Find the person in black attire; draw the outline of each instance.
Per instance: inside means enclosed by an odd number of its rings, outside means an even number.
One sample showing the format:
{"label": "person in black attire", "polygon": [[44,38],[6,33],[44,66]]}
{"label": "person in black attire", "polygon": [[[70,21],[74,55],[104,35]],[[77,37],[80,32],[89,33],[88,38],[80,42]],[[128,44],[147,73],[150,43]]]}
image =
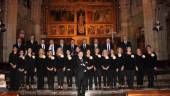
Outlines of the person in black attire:
{"label": "person in black attire", "polygon": [[103,46],[103,50],[107,50],[110,54],[111,49],[113,49],[113,44],[112,44],[110,39],[108,38],[107,37],[106,42]]}
{"label": "person in black attire", "polygon": [[51,50],[53,55],[55,55],[57,48],[57,47],[54,42],[54,40],[50,40],[49,43],[48,50]]}
{"label": "person in black attire", "polygon": [[47,55],[48,55],[46,59],[46,64],[47,76],[48,88],[51,90],[55,89],[54,88],[54,77],[55,69],[54,71],[55,65],[55,58],[52,54],[52,51],[50,50],[48,50]]}
{"label": "person in black attire", "polygon": [[25,60],[24,51],[22,50],[20,50],[19,55],[18,68],[17,66],[18,71],[19,83],[20,88],[22,89],[24,87],[25,81],[24,83],[24,78],[25,72],[24,74],[25,68]]}
{"label": "person in black attire", "polygon": [[131,47],[132,47],[132,46],[130,41],[128,41],[127,36],[124,36],[122,41],[119,46],[121,46],[123,50],[124,53],[126,53],[127,49],[126,51],[127,47]]}
{"label": "person in black attire", "polygon": [[39,45],[39,48],[37,49],[43,48],[47,54],[48,48],[46,44],[44,39],[42,39]]}
{"label": "person in black attire", "polygon": [[127,47],[127,53],[125,55],[125,61],[124,68],[126,75],[128,88],[133,88],[134,78],[135,66],[136,68],[135,61],[135,55],[132,53],[131,48],[132,47]]}
{"label": "person in black attire", "polygon": [[47,66],[46,62],[46,58],[44,49],[40,48],[42,49],[39,49],[38,56],[36,59],[36,64],[37,68],[36,66],[37,70],[37,88],[41,90],[44,89],[44,78],[46,74],[45,75],[46,71],[46,64]]}
{"label": "person in black attire", "polygon": [[55,66],[58,78],[57,82],[58,80],[58,85],[59,89],[63,89],[64,78],[65,64],[65,59],[63,51],[61,48],[58,48],[56,52]]}
{"label": "person in black attire", "polygon": [[95,53],[95,49],[98,48],[101,50],[101,46],[99,44],[98,39],[94,39],[94,41],[90,46],[91,53],[94,55]]}
{"label": "person in black attire", "polygon": [[27,84],[26,88],[28,89],[33,88],[34,79],[35,69],[36,68],[35,65],[36,67],[35,63],[36,65],[35,59],[36,59],[35,55],[32,54],[32,49],[30,48],[28,48],[25,58],[25,66],[26,80],[26,86]]}
{"label": "person in black attire", "polygon": [[78,86],[77,90],[78,96],[85,96],[86,84],[86,74],[87,70],[86,63],[85,59],[83,59],[83,53],[81,50],[78,54],[78,58],[76,60],[76,64],[75,62],[76,66],[76,74],[75,74],[76,76],[77,88]]}
{"label": "person in black attire", "polygon": [[9,77],[10,81],[9,82],[9,86],[10,90],[14,91],[18,90],[18,87],[20,87],[16,84],[19,84],[15,82],[18,82],[17,69],[18,63],[18,59],[17,48],[15,47],[13,47],[13,51],[10,53],[9,57],[10,71]]}
{"label": "person in black attire", "polygon": [[102,62],[101,59],[100,50],[101,49],[97,48],[95,50],[95,55],[93,56],[94,58],[94,63],[95,61],[94,66],[94,73],[95,71],[94,76],[94,81],[96,89],[100,88],[99,89],[101,88],[101,74],[102,76],[101,71],[101,66]]}
{"label": "person in black attire", "polygon": [[111,61],[109,55],[108,56],[108,51],[107,50],[103,50],[102,59],[101,57],[102,62],[102,66],[101,64],[102,70],[103,80],[104,88],[108,87],[110,83],[109,78],[109,74]]}
{"label": "person in black attire", "polygon": [[80,47],[80,49],[84,52],[82,53],[86,53],[87,49],[91,48],[90,47],[87,43],[87,41],[88,40],[84,39]]}
{"label": "person in black attire", "polygon": [[86,71],[87,79],[87,88],[89,88],[89,90],[92,90],[93,81],[94,71],[94,59],[92,55],[91,56],[91,52],[90,49],[87,49],[85,60],[86,60],[87,64],[86,63],[87,69],[87,73]]}
{"label": "person in black attire", "polygon": [[72,78],[73,74],[74,60],[73,62],[74,59],[72,55],[71,57],[71,53],[70,50],[67,50],[66,53],[66,61],[65,68],[65,72],[67,79],[67,83],[68,87],[72,87]]}
{"label": "person in black attire", "polygon": [[75,40],[72,39],[70,45],[68,46],[68,50],[72,51],[71,52],[72,57],[73,56],[77,53],[76,52],[77,45],[75,45]]}
{"label": "person in black attire", "polygon": [[39,42],[35,41],[35,39],[34,35],[31,35],[30,38],[30,40],[26,42],[26,47],[27,49],[30,48],[32,49],[32,52],[36,54],[37,52],[38,54],[38,43]]}
{"label": "person in black attire", "polygon": [[64,40],[62,38],[59,42],[58,48],[61,48],[62,49],[64,54],[66,53],[67,47],[64,43]]}
{"label": "person in black attire", "polygon": [[135,55],[136,59],[135,57],[136,60],[135,60],[137,68],[136,67],[137,73],[137,87],[140,88],[143,86],[144,73],[144,69],[146,61],[145,58],[147,57],[143,54],[142,53],[141,49],[138,48],[136,51],[136,57]]}
{"label": "person in black attire", "polygon": [[118,74],[118,78],[119,86],[117,87],[122,88],[123,88],[125,84],[124,75],[124,58],[123,49],[120,47],[118,47],[117,50],[117,55],[116,53],[117,61],[117,67],[116,71]]}
{"label": "person in black attire", "polygon": [[116,53],[115,55],[113,48],[111,51],[111,56],[110,54],[111,59],[110,72],[109,76],[110,74],[110,86],[112,87],[116,87],[117,79],[117,73],[118,75],[117,71],[117,67],[118,69],[117,64],[117,60]]}
{"label": "person in black attire", "polygon": [[145,66],[146,73],[148,77],[148,87],[150,88],[154,87],[154,72],[156,69],[157,60],[157,56],[155,52],[153,52],[151,46],[149,45],[147,45],[146,50],[147,50],[146,57],[146,68]]}
{"label": "person in black attire", "polygon": [[17,43],[12,46],[15,47],[18,49],[18,53],[21,49],[22,50],[24,51],[25,49],[24,42],[23,44],[21,38],[18,38],[17,41]]}

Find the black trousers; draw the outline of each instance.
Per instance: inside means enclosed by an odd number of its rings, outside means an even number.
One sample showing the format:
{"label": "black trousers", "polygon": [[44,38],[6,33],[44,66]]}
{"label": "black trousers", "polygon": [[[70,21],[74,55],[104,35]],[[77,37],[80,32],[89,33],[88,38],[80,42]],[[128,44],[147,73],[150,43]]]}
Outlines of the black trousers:
{"label": "black trousers", "polygon": [[73,80],[72,82],[73,71],[71,69],[70,71],[66,70],[65,75],[66,73],[67,83],[68,87],[72,87],[72,86]]}
{"label": "black trousers", "polygon": [[58,86],[61,86],[59,87],[63,86],[64,80],[64,72],[60,70],[60,71],[57,72],[58,80],[57,79],[58,83]]}
{"label": "black trousers", "polygon": [[88,88],[92,89],[93,81],[94,71],[92,70],[88,70],[86,73],[87,77],[86,75],[87,79],[87,88],[90,87]]}
{"label": "black trousers", "polygon": [[107,70],[102,70],[103,78],[103,83],[104,87],[110,86],[109,85],[110,81],[109,80],[109,71]]}
{"label": "black trousers", "polygon": [[[118,71],[118,79],[119,85],[122,85],[120,86],[125,85],[125,81],[124,77],[125,75],[124,71]],[[119,68],[119,70],[120,70],[120,69]]]}
{"label": "black trousers", "polygon": [[148,87],[150,88],[154,87],[154,69],[148,69],[147,68],[146,73],[148,77]]}
{"label": "black trousers", "polygon": [[144,70],[138,70],[137,73],[137,85],[138,85],[142,86],[143,84],[144,74]]}
{"label": "black trousers", "polygon": [[110,86],[114,87],[112,86],[116,86],[117,81],[117,77],[118,73],[117,74],[116,70],[110,70],[110,74],[109,72],[110,78],[109,76],[110,80],[109,79],[110,83]]}
{"label": "black trousers", "polygon": [[134,78],[134,70],[128,70],[124,71],[126,72],[126,80],[128,87],[129,88],[133,88]]}
{"label": "black trousers", "polygon": [[9,82],[10,89],[11,91],[15,91],[19,89],[19,80],[17,72],[17,70],[13,69],[10,70],[9,79],[10,79]]}
{"label": "black trousers", "polygon": [[85,72],[84,74],[80,74],[78,73],[76,77],[77,81],[76,79],[77,85],[78,89],[77,87],[78,96],[85,96],[86,84],[87,84],[86,79],[87,79],[85,75]]}
{"label": "black trousers", "polygon": [[54,72],[52,71],[47,71],[47,76],[48,88],[51,90],[55,89],[54,88]]}
{"label": "black trousers", "polygon": [[38,73],[37,76],[37,88],[40,89],[44,89],[44,74],[40,73],[42,74]]}
{"label": "black trousers", "polygon": [[97,86],[101,87],[101,78],[102,74],[101,73],[101,69],[97,69],[94,73],[94,80],[95,86]]}
{"label": "black trousers", "polygon": [[32,85],[34,82],[34,73],[32,72],[27,71],[26,76],[26,84],[28,85]]}

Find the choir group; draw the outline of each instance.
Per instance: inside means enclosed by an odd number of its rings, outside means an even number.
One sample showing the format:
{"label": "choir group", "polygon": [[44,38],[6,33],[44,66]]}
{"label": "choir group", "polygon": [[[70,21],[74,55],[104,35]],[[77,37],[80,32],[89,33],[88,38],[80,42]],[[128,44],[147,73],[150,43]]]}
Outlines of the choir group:
{"label": "choir group", "polygon": [[[54,86],[60,89],[63,89],[64,81],[64,77],[66,77],[66,83],[68,88],[71,88],[74,81],[76,85],[78,90],[78,94],[84,93],[86,89],[91,90],[93,89],[93,84],[96,89],[107,88],[123,88],[125,87],[130,88],[134,88],[134,77],[138,78],[137,79],[137,83],[138,87],[143,87],[143,83],[144,75],[146,74],[148,78],[148,87],[154,87],[154,70],[156,70],[157,56],[153,51],[150,45],[146,45],[146,52],[142,52],[141,48],[137,48],[136,52],[132,52],[131,44],[125,36],[123,40],[117,47],[118,48],[114,48],[109,38],[106,39],[106,43],[104,45],[100,45],[97,39],[94,39],[93,44],[88,45],[84,39],[80,47],[76,45],[74,40],[71,40],[70,45],[66,46],[63,39],[59,40],[59,45],[55,45],[54,40],[50,40],[48,46],[45,42],[45,40],[43,40],[38,44],[34,37],[35,36],[31,36],[29,41],[22,43],[22,39],[18,39],[16,44],[14,44],[13,49],[9,56],[10,72],[9,77],[10,79],[9,86],[11,90],[17,90],[20,88],[26,87],[26,89],[33,89],[33,84],[37,83],[37,89],[44,89],[44,77],[48,77],[47,78],[48,89],[53,90]],[[54,85],[54,81],[57,76],[57,85]],[[37,79],[35,81],[35,75]],[[75,80],[73,80],[74,76]]]}

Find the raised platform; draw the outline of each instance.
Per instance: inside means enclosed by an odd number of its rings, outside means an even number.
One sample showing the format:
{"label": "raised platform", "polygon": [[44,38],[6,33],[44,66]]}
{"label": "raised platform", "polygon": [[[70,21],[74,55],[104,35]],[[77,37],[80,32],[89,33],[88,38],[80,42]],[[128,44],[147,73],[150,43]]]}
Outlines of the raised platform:
{"label": "raised platform", "polygon": [[[94,90],[86,91],[86,95],[84,96],[170,96],[170,89],[145,89],[137,90],[123,89],[125,90],[122,89],[118,90]],[[47,90],[41,90],[31,91],[27,91],[21,90],[23,91],[15,92],[2,92],[1,91],[0,96],[77,96],[76,91],[77,90],[53,90],[55,91]]]}

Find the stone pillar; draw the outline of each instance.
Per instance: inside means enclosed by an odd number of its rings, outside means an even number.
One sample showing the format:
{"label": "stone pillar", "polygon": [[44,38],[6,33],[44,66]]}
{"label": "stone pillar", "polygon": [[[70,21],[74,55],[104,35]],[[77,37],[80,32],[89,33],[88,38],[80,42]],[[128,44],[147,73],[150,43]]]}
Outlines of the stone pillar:
{"label": "stone pillar", "polygon": [[[144,20],[144,24],[145,40],[145,45],[149,45],[148,44],[152,46],[152,47],[156,52],[158,56],[158,60],[166,60],[167,58],[167,40],[166,35],[167,37],[166,33],[167,34],[165,31],[165,29],[159,32],[155,31],[153,31],[153,28],[155,24],[156,20],[155,18],[157,17],[155,17],[156,9],[155,11],[156,5],[156,0],[143,0],[143,8]],[[165,23],[165,20],[163,19],[162,18],[165,18],[160,16],[161,17],[159,20],[161,19],[162,21],[160,22]]]}
{"label": "stone pillar", "polygon": [[129,23],[130,11],[130,0],[121,0],[119,1],[120,3],[120,12],[121,18],[120,16],[121,26],[121,35],[125,35],[128,36],[129,27]]}
{"label": "stone pillar", "polygon": [[17,19],[17,14],[18,4],[18,0],[5,0],[6,7],[5,8],[5,22],[7,29],[7,30],[8,31],[4,32],[3,37],[3,62],[8,62],[8,57],[10,52],[11,52],[13,45],[14,44],[16,43],[16,35]]}
{"label": "stone pillar", "polygon": [[33,23],[33,32],[37,41],[40,41],[41,35],[41,13],[42,9],[41,11],[42,0],[32,0],[31,3],[31,16]]}
{"label": "stone pillar", "polygon": [[153,28],[155,17],[155,0],[143,0],[143,9],[144,21],[144,25],[145,39],[145,45],[149,45],[147,44],[151,45],[154,49],[156,48],[155,41],[155,31],[154,33]]}

